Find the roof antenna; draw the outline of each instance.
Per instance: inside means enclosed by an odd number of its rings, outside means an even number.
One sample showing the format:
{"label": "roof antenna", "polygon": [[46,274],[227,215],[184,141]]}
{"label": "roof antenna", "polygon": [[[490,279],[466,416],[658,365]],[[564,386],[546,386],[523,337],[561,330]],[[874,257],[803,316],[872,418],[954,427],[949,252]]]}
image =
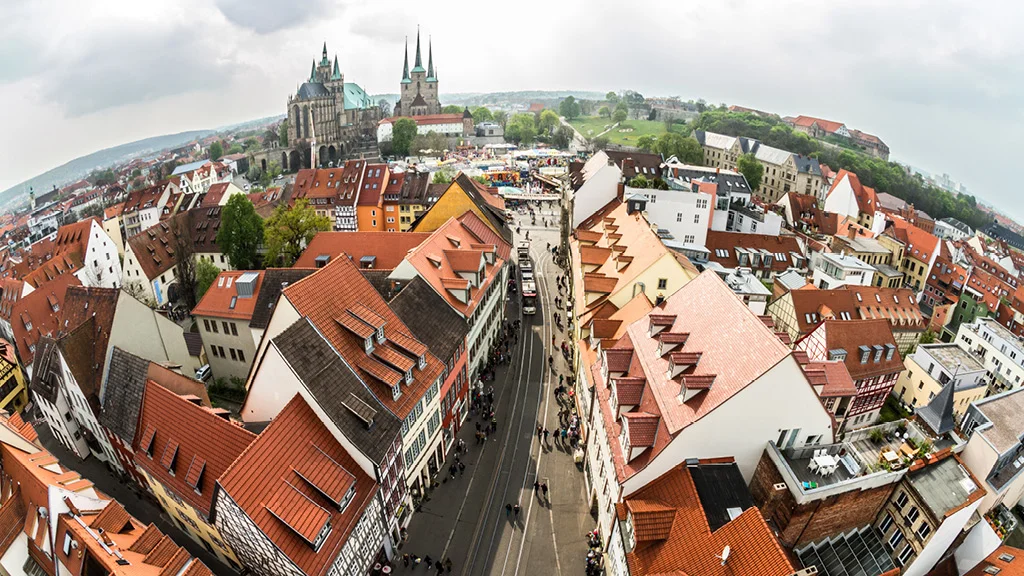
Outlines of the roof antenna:
{"label": "roof antenna", "polygon": [[715,557],[721,559],[721,565],[723,566],[725,565],[730,554],[730,546],[726,545],[723,550],[721,555]]}

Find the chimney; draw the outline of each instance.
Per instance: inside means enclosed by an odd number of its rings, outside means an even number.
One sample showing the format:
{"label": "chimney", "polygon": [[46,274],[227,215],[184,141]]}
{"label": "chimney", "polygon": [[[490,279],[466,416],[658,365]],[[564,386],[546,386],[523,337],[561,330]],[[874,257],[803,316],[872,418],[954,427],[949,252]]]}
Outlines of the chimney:
{"label": "chimney", "polygon": [[852,225],[850,225],[848,229],[847,235],[849,240],[853,240],[857,236],[857,232],[856,228]]}
{"label": "chimney", "polygon": [[716,175],[719,174],[720,174],[720,168],[718,167],[716,167]]}
{"label": "chimney", "polygon": [[620,202],[624,202],[624,196],[625,182],[619,182],[617,186],[617,198]]}

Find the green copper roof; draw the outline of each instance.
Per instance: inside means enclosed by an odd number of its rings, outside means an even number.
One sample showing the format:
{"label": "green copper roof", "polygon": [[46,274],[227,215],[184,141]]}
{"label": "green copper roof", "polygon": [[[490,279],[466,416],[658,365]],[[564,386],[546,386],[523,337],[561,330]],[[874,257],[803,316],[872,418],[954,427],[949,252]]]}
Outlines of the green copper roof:
{"label": "green copper roof", "polygon": [[428,61],[427,76],[428,81],[434,78],[434,69],[432,57],[432,39],[428,41]]}
{"label": "green copper roof", "polygon": [[420,46],[420,37],[419,30],[417,30],[417,40],[415,60],[414,69],[413,71],[424,71],[422,65],[421,53]]}
{"label": "green copper roof", "polygon": [[336,55],[334,61],[333,73],[331,79],[334,80],[340,80],[341,76],[337,57]]}
{"label": "green copper roof", "polygon": [[317,81],[316,76],[316,64],[315,59],[312,64],[311,71],[310,80],[308,81],[313,82]]}
{"label": "green copper roof", "polygon": [[374,107],[376,104],[359,85],[349,82],[344,84],[344,107],[346,110],[355,109],[365,109]]}
{"label": "green copper roof", "polygon": [[407,83],[411,81],[409,77],[408,52],[408,40],[406,36],[405,50],[404,53],[404,64],[402,80],[403,83]]}

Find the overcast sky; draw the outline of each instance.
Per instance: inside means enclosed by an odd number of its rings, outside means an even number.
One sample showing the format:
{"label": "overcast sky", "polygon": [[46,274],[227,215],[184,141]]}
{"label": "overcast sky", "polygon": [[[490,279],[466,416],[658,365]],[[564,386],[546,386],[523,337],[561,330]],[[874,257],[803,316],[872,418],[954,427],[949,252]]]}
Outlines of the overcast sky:
{"label": "overcast sky", "polygon": [[325,40],[331,57],[337,53],[346,80],[358,83],[370,93],[397,92],[405,36],[413,42],[417,24],[433,41],[442,102],[445,93],[542,89],[637,90],[646,95],[671,95],[746,106],[789,115],[818,115],[879,136],[891,147],[893,158],[965,182],[975,194],[1022,218],[1024,208],[1017,203],[1015,138],[1022,133],[1021,103],[1024,99],[1024,41],[1019,33],[1024,3],[938,0],[777,1],[773,0],[557,1],[482,2],[469,0],[340,2],[325,0],[0,0],[0,113],[7,136],[0,160],[0,190],[76,157],[144,137],[220,126],[284,112],[287,97],[307,75]]}

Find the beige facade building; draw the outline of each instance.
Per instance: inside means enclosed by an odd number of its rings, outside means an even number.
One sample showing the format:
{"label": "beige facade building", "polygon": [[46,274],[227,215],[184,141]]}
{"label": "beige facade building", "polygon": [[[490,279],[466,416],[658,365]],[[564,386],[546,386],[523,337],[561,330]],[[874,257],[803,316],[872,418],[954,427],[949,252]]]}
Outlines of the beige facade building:
{"label": "beige facade building", "polygon": [[786,193],[793,192],[819,197],[822,193],[824,182],[820,166],[817,160],[772,147],[750,138],[728,136],[697,130],[692,134],[701,145],[704,152],[704,165],[729,170],[736,170],[738,158],[745,154],[753,154],[764,168],[761,186],[753,193],[764,202],[777,203]]}
{"label": "beige facade building", "polygon": [[192,313],[196,320],[203,342],[203,346],[214,377],[226,379],[236,378],[245,382],[255,356],[258,339],[249,326],[265,271],[230,271],[221,273],[205,294]]}
{"label": "beige facade building", "polygon": [[967,352],[955,344],[922,344],[905,361],[906,370],[901,374],[893,391],[893,395],[906,405],[918,409],[927,405],[938,395],[943,387],[952,381],[954,386],[953,403],[953,417],[958,424],[971,403],[985,397],[987,371],[974,355]]}

